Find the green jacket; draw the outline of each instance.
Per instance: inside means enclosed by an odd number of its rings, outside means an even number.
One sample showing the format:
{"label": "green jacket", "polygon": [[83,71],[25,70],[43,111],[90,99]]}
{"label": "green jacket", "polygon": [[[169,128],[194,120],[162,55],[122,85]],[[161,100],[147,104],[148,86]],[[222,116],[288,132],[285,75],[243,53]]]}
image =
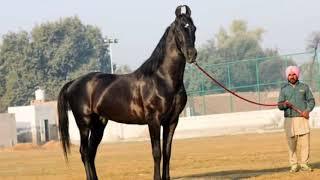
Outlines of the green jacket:
{"label": "green jacket", "polygon": [[[287,100],[288,101],[296,107],[302,111],[306,111],[311,112],[313,109],[315,105],[315,101],[311,91],[308,85],[305,84],[298,81],[295,85],[296,86],[291,86],[289,82],[283,86],[282,87],[279,95],[278,102],[281,103]],[[278,105],[279,110],[284,110],[284,116],[287,117],[300,117],[299,113],[289,108],[284,105]]]}

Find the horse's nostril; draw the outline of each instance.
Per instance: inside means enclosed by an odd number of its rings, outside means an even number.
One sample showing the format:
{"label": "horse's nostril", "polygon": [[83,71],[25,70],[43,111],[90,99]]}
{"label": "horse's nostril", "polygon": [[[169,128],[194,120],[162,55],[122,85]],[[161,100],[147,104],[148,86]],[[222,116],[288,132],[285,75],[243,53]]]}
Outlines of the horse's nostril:
{"label": "horse's nostril", "polygon": [[188,49],[188,57],[191,58],[193,57],[194,59],[197,55],[197,50],[194,48],[190,48],[192,49]]}
{"label": "horse's nostril", "polygon": [[197,57],[197,51],[195,49],[194,53],[194,57]]}

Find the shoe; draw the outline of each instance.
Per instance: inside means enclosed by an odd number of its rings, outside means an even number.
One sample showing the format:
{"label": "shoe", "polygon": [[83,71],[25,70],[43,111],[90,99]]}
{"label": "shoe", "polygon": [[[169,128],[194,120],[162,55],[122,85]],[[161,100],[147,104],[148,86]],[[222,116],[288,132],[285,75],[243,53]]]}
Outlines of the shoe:
{"label": "shoe", "polygon": [[313,169],[309,166],[311,165],[305,164],[300,164],[300,169],[303,171],[313,171]]}
{"label": "shoe", "polygon": [[290,172],[292,173],[300,171],[299,170],[299,168],[297,164],[293,164],[295,165],[291,165]]}

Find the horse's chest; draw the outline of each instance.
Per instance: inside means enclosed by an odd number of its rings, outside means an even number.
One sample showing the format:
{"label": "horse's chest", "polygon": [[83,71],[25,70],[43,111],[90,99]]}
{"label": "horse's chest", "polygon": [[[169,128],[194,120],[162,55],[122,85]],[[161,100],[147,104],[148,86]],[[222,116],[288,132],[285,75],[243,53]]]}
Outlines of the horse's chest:
{"label": "horse's chest", "polygon": [[146,100],[144,106],[145,104],[145,109],[147,113],[158,113],[162,114],[167,112],[171,110],[175,106],[174,101],[174,96],[162,96],[156,95],[151,97]]}

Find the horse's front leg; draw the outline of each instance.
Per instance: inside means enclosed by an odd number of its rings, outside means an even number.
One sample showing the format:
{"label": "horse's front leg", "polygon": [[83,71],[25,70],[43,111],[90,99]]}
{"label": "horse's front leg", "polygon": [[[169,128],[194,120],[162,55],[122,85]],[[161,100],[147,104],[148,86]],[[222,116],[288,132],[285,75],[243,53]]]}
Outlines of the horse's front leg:
{"label": "horse's front leg", "polygon": [[152,148],[152,152],[154,161],[154,180],[161,180],[160,169],[161,155],[160,136],[160,121],[159,121],[155,119],[151,119],[148,124],[150,136]]}
{"label": "horse's front leg", "polygon": [[163,127],[163,166],[162,179],[165,180],[169,180],[170,178],[170,171],[169,173],[170,167],[171,148],[172,144],[173,136],[178,123],[179,117],[180,114],[183,109],[184,108],[187,101],[187,97],[184,88],[182,88],[175,98],[174,107],[174,108],[171,115],[168,115],[162,125]]}
{"label": "horse's front leg", "polygon": [[163,168],[162,179],[165,180],[169,180],[170,178],[170,171],[169,173],[170,166],[171,148],[173,136],[177,125],[178,123],[178,118],[174,118],[170,123],[163,124]]}

